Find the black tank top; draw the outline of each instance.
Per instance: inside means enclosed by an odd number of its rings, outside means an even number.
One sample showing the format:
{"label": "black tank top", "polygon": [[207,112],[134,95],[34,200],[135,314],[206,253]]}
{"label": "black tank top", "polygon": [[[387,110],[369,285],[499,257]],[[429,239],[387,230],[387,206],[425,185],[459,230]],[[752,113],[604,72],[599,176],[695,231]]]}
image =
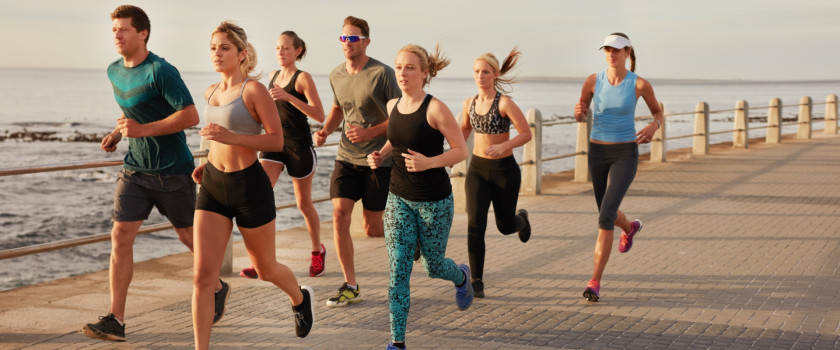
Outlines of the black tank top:
{"label": "black tank top", "polygon": [[427,108],[433,96],[427,94],[422,104],[415,112],[408,114],[400,113],[395,105],[389,116],[389,122],[387,136],[393,148],[392,154],[393,164],[389,188],[390,192],[402,198],[413,201],[437,201],[447,198],[452,192],[448,172],[443,168],[434,168],[419,172],[408,172],[405,165],[405,159],[401,153],[408,153],[408,148],[427,157],[433,157],[443,153],[444,135],[429,125],[427,119]]}
{"label": "black tank top", "polygon": [[[303,146],[310,146],[313,144],[310,129],[306,115],[291,103],[287,101],[275,100],[282,126],[285,144],[293,144]],[[303,71],[297,70],[287,85],[281,88],[286,92],[306,103],[309,103],[305,95],[296,91],[295,86],[297,77]],[[274,83],[280,72],[279,69],[272,78],[269,84],[269,89],[275,86]]]}

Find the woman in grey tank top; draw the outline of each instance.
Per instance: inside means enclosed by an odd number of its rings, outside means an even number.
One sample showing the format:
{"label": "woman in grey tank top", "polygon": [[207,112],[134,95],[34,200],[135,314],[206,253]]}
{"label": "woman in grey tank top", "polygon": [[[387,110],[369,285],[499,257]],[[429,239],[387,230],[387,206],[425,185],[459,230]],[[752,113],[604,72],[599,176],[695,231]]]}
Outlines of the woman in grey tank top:
{"label": "woman in grey tank top", "polygon": [[[196,349],[208,349],[214,310],[214,288],[235,218],[249,255],[261,278],[275,285],[287,294],[292,305],[297,336],[306,337],[313,323],[312,288],[300,286],[292,270],[276,261],[274,196],[269,179],[257,160],[257,150],[278,151],[283,147],[282,129],[274,102],[265,87],[249,75],[256,65],[256,54],[243,29],[229,22],[223,22],[212,34],[210,46],[212,63],[222,80],[205,91],[208,108],[216,121],[238,120],[237,125],[249,124],[240,119],[251,118],[262,125],[266,132],[253,134],[253,128],[239,132],[211,122],[200,131],[200,135],[211,141],[207,163],[196,168],[192,178],[202,185],[196,203],[194,245],[195,249],[194,264],[195,272],[192,313]],[[245,109],[230,108],[225,116],[225,106],[243,104]]]}

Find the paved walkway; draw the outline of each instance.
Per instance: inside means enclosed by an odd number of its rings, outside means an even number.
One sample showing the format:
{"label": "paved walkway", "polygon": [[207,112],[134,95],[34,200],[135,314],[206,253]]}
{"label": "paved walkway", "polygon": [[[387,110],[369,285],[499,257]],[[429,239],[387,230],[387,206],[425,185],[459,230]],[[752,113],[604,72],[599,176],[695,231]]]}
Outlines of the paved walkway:
{"label": "paved walkway", "polygon": [[[782,145],[753,144],[748,151],[720,147],[707,157],[687,157],[674,153],[667,164],[644,163],[622,207],[631,217],[643,219],[645,225],[630,254],[613,253],[602,286],[602,302],[589,303],[580,295],[592,271],[592,253],[596,232],[596,211],[589,184],[567,182],[568,173],[545,177],[543,195],[522,197],[519,204],[530,212],[534,233],[527,245],[490,229],[487,240],[486,296],[461,313],[454,304],[454,289],[450,282],[426,278],[420,265],[415,265],[407,339],[410,348],[481,349],[554,348],[783,348],[832,349],[840,346],[840,138],[816,135],[814,140],[785,140]],[[108,309],[107,270],[0,293],[0,348],[57,349],[137,348],[142,349],[187,349],[192,347],[190,306],[191,256],[184,254],[139,263],[129,298],[126,343],[103,342],[86,338],[78,330]],[[323,303],[343,281],[332,246],[328,241],[327,274],[320,278],[300,277],[301,283],[313,286],[316,292],[316,325],[308,339],[295,338],[287,297],[267,283],[230,276],[232,292],[224,319],[213,329],[212,344],[216,349],[257,348],[382,349],[389,338],[387,299],[388,264],[383,239],[356,239],[356,267],[365,301],[342,309],[328,309]],[[302,228],[278,233],[278,256],[305,277],[308,239]],[[466,214],[456,214],[447,256],[466,263]],[[247,266],[241,242],[235,248],[235,267]],[[331,225],[324,223],[324,237],[330,237]]]}

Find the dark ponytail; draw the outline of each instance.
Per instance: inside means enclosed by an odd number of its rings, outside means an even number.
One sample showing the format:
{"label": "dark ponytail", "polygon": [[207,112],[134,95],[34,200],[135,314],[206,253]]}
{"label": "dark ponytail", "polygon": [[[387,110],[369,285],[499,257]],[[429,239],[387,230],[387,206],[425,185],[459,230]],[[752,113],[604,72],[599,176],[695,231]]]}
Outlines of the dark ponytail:
{"label": "dark ponytail", "polygon": [[[636,60],[634,47],[633,49],[632,45],[629,49],[629,55],[631,63],[630,71],[635,73]],[[612,33],[609,35],[617,35],[625,38],[629,40],[629,38],[626,34],[618,32],[614,32],[616,33]]]}

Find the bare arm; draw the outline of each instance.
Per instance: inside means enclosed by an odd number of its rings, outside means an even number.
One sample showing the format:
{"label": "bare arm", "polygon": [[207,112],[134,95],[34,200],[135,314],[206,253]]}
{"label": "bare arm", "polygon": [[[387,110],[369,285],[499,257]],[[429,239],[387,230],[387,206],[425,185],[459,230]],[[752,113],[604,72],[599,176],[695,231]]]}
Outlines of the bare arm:
{"label": "bare arm", "polygon": [[580,98],[575,107],[574,118],[579,122],[584,122],[589,109],[589,106],[594,95],[594,90],[597,77],[597,74],[591,74],[585,81],[582,88]]}
{"label": "bare arm", "polygon": [[646,80],[638,76],[636,84],[636,88],[637,96],[643,97],[653,117],[654,121],[648,124],[637,133],[637,143],[646,143],[651,141],[655,132],[659,129],[664,122],[664,116],[657,100],[651,84]]}
{"label": "bare arm", "polygon": [[324,122],[325,118],[323,107],[313,80],[310,74],[302,72],[296,82],[295,90],[304,94],[309,104],[288,93],[280,87],[276,86],[271,86],[269,92],[274,100],[281,100],[289,102],[296,108],[311,118],[321,123]]}
{"label": "bare arm", "polygon": [[502,96],[499,103],[500,114],[510,119],[514,125],[517,131],[517,135],[504,142],[490,146],[485,152],[488,156],[497,157],[507,153],[514,148],[521,146],[531,140],[532,136],[530,128],[525,117],[518,106],[507,96]]}
{"label": "bare arm", "polygon": [[178,111],[163,119],[150,123],[142,124],[132,119],[125,118],[124,114],[119,120],[117,127],[122,135],[128,137],[145,137],[165,135],[175,133],[198,124],[200,120],[195,105],[190,105]]}
{"label": "bare arm", "polygon": [[419,153],[409,150],[409,154],[402,154],[406,159],[406,165],[409,172],[416,172],[423,171],[428,169],[452,166],[466,159],[468,155],[466,143],[460,130],[458,123],[453,115],[446,105],[436,98],[433,98],[428,107],[427,114],[427,119],[431,127],[441,132],[451,148],[441,154],[429,158]]}
{"label": "bare arm", "polygon": [[464,101],[462,108],[462,111],[460,115],[461,124],[460,125],[461,130],[464,140],[468,139],[472,130],[472,126],[469,119],[469,108],[471,104],[472,98],[469,98]]}
{"label": "bare arm", "polygon": [[334,104],[331,109],[326,119],[322,128],[314,133],[315,139],[315,143],[316,147],[323,145],[326,139],[338,126],[342,122],[344,118],[343,112],[339,106]]}

